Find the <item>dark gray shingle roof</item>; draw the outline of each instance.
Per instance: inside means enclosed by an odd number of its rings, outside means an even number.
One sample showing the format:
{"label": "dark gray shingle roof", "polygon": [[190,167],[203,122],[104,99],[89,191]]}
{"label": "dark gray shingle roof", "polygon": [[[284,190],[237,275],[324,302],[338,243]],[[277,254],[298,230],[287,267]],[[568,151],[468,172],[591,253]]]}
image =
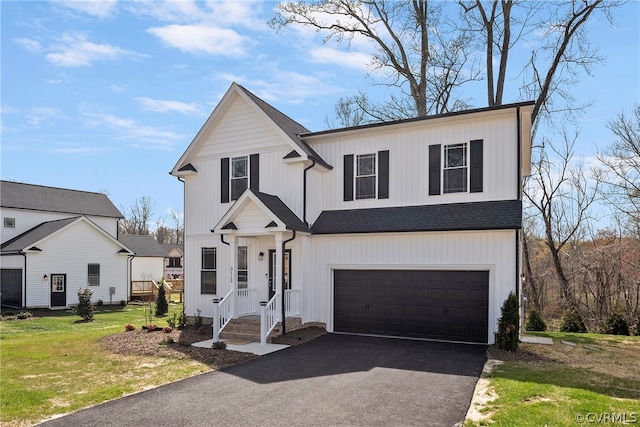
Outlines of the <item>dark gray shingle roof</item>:
{"label": "dark gray shingle roof", "polygon": [[5,242],[1,246],[1,251],[4,253],[12,253],[27,249],[28,249],[37,242],[55,232],[63,228],[78,219],[80,217],[75,217],[58,220],[50,221],[42,223],[27,231]]}
{"label": "dark gray shingle roof", "polygon": [[1,207],[53,212],[58,212],[82,215],[89,215],[119,218],[123,218],[122,214],[109,199],[106,195],[99,193],[43,186],[7,181],[0,181],[0,203]]}
{"label": "dark gray shingle roof", "polygon": [[272,195],[249,189],[263,204],[285,224],[287,229],[305,232],[310,232],[309,227],[294,213],[291,210],[279,197]]}
{"label": "dark gray shingle roof", "polygon": [[322,212],[311,228],[313,234],[373,233],[382,232],[448,231],[463,230],[480,230],[517,229],[521,228],[522,218],[522,205],[520,200],[498,201],[398,207],[327,211]]}
{"label": "dark gray shingle roof", "polygon": [[182,244],[159,244],[165,252],[165,256],[169,256],[169,252],[174,248],[178,249],[181,253],[184,253],[184,245]]}
{"label": "dark gray shingle roof", "polygon": [[329,169],[334,168],[326,162],[318,153],[299,137],[300,134],[307,134],[312,132],[306,128],[270,105],[240,85],[238,85],[268,117],[290,137],[294,142],[298,146],[311,158],[321,165]]}
{"label": "dark gray shingle roof", "polygon": [[166,253],[160,244],[158,244],[154,237],[150,235],[119,235],[118,240],[125,246],[133,251],[136,256],[145,257],[165,257]]}

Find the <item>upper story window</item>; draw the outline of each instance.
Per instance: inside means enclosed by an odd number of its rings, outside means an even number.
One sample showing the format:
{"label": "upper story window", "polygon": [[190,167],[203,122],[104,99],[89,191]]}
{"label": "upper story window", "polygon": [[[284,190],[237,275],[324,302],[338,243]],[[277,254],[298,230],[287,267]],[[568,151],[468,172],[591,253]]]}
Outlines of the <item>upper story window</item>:
{"label": "upper story window", "polygon": [[367,199],[376,197],[376,153],[370,154],[356,155],[356,167],[355,190],[355,199]]}
{"label": "upper story window", "polygon": [[348,201],[364,199],[384,199],[389,198],[389,150],[372,153],[356,155],[352,154],[344,155],[344,201]]}
{"label": "upper story window", "polygon": [[201,248],[201,294],[216,294],[217,290],[217,256],[216,247],[211,248]]}
{"label": "upper story window", "polygon": [[232,200],[236,200],[245,191],[248,186],[248,176],[249,168],[247,155],[240,157],[235,157],[231,159],[231,176],[230,183],[231,187],[230,191]]}
{"label": "upper story window", "polygon": [[3,227],[6,228],[15,228],[15,218],[4,217],[3,220]]}
{"label": "upper story window", "polygon": [[468,187],[467,183],[468,179],[467,156],[467,143],[447,145],[444,146],[443,188],[443,193],[466,192]]}
{"label": "upper story window", "polygon": [[465,192],[474,193],[483,191],[483,140],[474,140],[467,142],[445,145],[435,144],[429,146],[429,157],[428,183],[429,195],[436,195]]}
{"label": "upper story window", "polygon": [[88,286],[99,286],[100,284],[100,264],[88,264],[88,273],[87,282]]}
{"label": "upper story window", "polygon": [[182,267],[181,262],[181,257],[169,257],[168,259],[168,263],[167,267],[174,268],[180,268]]}
{"label": "upper story window", "polygon": [[237,200],[243,193],[248,188],[259,190],[259,154],[254,154],[247,156],[241,156],[230,158],[221,158],[221,203],[227,203],[233,200]]}

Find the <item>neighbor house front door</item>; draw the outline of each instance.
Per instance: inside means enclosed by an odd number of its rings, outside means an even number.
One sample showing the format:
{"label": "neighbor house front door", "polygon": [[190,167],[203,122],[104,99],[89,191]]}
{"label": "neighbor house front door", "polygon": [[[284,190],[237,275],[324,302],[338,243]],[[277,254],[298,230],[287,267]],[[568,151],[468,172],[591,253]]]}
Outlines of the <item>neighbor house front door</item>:
{"label": "neighbor house front door", "polygon": [[51,307],[64,307],[67,305],[66,300],[66,274],[51,274]]}

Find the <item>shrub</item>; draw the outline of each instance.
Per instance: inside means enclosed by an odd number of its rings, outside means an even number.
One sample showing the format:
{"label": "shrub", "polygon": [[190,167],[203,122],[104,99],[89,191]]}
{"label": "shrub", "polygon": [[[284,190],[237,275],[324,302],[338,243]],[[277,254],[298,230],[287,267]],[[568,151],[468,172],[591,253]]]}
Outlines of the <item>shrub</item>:
{"label": "shrub", "polygon": [[21,311],[23,312],[19,312],[16,316],[17,319],[21,319],[22,320],[27,319],[32,317],[32,313],[31,313],[27,311]]}
{"label": "shrub", "polygon": [[186,327],[187,323],[187,320],[184,309],[184,305],[183,304],[183,308],[177,319],[178,324],[178,328],[182,328]]}
{"label": "shrub", "polygon": [[619,313],[612,313],[605,321],[603,327],[603,334],[622,335],[629,336],[629,327],[627,322],[625,316]]}
{"label": "shrub", "polygon": [[540,313],[536,310],[532,310],[529,314],[528,319],[524,328],[528,331],[546,331],[547,326]]}
{"label": "shrub", "polygon": [[168,326],[167,326],[162,329],[162,331],[165,333],[171,333],[173,329],[172,327]]}
{"label": "shrub", "polygon": [[125,327],[125,331],[135,331],[136,327],[134,325],[130,324],[126,324]]}
{"label": "shrub", "polygon": [[161,282],[160,286],[158,290],[158,294],[156,299],[155,314],[157,316],[165,315],[168,311],[168,305],[166,297],[166,291],[163,283]]}
{"label": "shrub", "polygon": [[168,316],[167,321],[168,326],[172,328],[175,328],[178,322],[178,312],[176,311],[174,311]]}
{"label": "shrub", "polygon": [[95,308],[91,300],[92,292],[90,289],[86,288],[84,289],[80,288],[77,292],[78,298],[78,304],[74,308],[74,312],[84,320],[87,321],[93,320],[94,316]]}
{"label": "shrub", "polygon": [[517,350],[519,342],[518,332],[519,320],[519,307],[518,300],[514,293],[512,291],[504,302],[501,309],[501,316],[498,321],[498,333],[496,337],[496,344],[498,348],[509,351],[513,351]]}
{"label": "shrub", "polygon": [[217,341],[212,343],[212,349],[226,349],[227,345],[226,342],[222,341]]}
{"label": "shrub", "polygon": [[194,316],[194,325],[195,329],[200,329],[203,325],[203,319],[201,315],[201,310],[197,308],[197,312]]}
{"label": "shrub", "polygon": [[127,305],[125,304],[127,304],[125,300],[123,299],[124,300],[120,300],[120,306],[124,306],[123,307]]}
{"label": "shrub", "polygon": [[103,300],[101,299],[98,300],[96,305],[99,306],[103,306],[104,304]]}
{"label": "shrub", "polygon": [[578,313],[574,310],[567,310],[564,314],[561,321],[560,332],[569,332],[584,333],[586,332],[586,328],[583,321]]}
{"label": "shrub", "polygon": [[151,324],[147,324],[146,327],[143,327],[144,330],[145,328],[147,332],[152,332],[158,330],[158,328],[156,324],[155,324],[149,323]]}

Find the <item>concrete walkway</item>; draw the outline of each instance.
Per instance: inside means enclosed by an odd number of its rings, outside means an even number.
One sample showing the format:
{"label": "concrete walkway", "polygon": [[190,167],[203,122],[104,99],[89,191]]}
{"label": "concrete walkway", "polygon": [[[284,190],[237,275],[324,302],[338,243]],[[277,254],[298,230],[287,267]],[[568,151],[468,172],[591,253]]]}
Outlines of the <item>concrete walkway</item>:
{"label": "concrete walkway", "polygon": [[[266,343],[268,344],[261,344],[257,342],[250,342],[242,344],[233,344],[228,340],[222,339],[218,341],[222,341],[227,342],[227,349],[229,350],[241,352],[252,353],[258,355],[264,355],[288,348],[289,345]],[[210,348],[215,340],[212,339],[191,344],[196,347],[206,348]]]}
{"label": "concrete walkway", "polygon": [[521,335],[519,338],[521,342],[526,343],[531,343],[547,345],[553,345],[553,341],[551,338],[545,337],[531,336],[527,336]]}

